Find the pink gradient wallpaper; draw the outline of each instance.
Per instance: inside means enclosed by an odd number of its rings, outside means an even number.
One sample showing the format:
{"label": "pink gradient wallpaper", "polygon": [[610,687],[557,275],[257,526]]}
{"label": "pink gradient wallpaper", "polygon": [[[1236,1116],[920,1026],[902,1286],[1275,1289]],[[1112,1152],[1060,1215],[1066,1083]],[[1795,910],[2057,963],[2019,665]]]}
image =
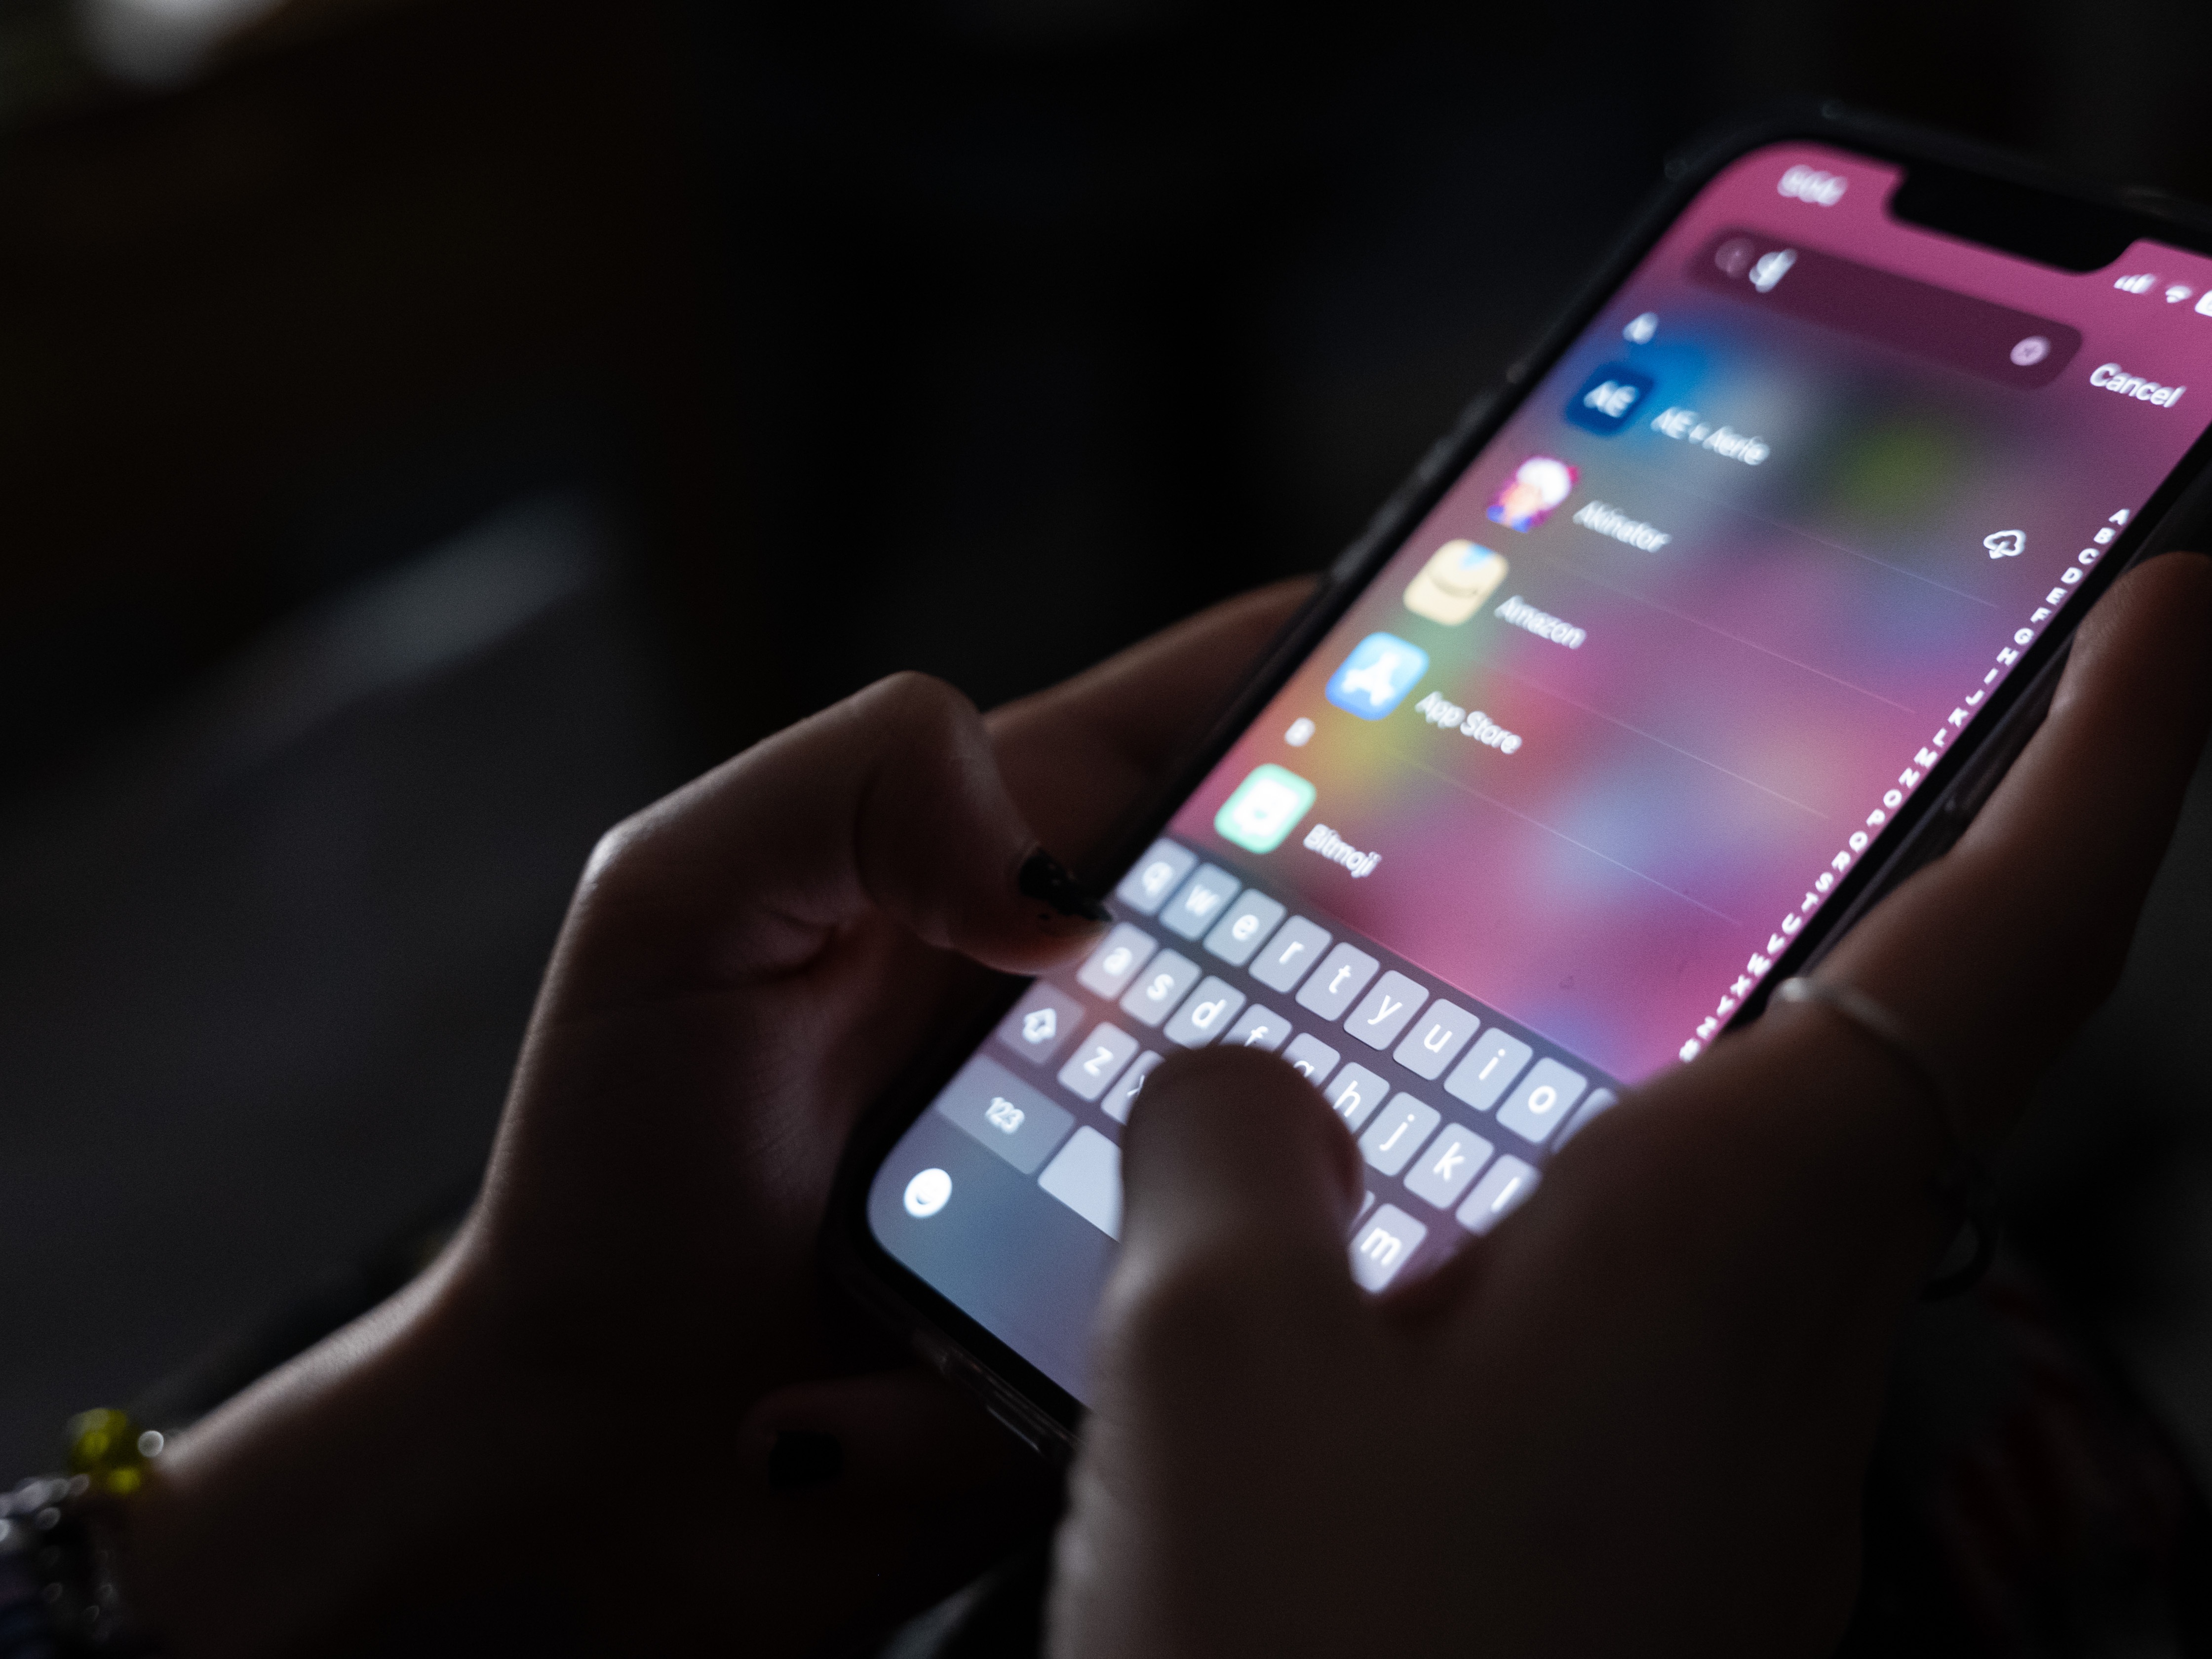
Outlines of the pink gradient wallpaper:
{"label": "pink gradient wallpaper", "polygon": [[[1620,1079],[1639,1080],[1707,1042],[1771,957],[1881,829],[1886,794],[1910,793],[1916,756],[1962,728],[2008,665],[2000,656],[2055,616],[2115,514],[2137,509],[2212,416],[2212,319],[2187,301],[2212,285],[2212,261],[2146,244],[2112,271],[2074,275],[1898,223],[1884,210],[1895,172],[1853,156],[1792,145],[1749,155],[1709,187],[1174,821],[1171,832],[1209,857],[1387,947]],[[1990,305],[1996,356],[1978,373],[1890,343],[1849,309],[1814,310],[1816,277],[1834,289],[1860,264],[1905,276],[1904,310],[1922,283]],[[1217,834],[1214,814],[1253,767],[1272,761],[1313,783],[1316,798],[1297,834],[1259,856]],[[1428,668],[1382,720],[1332,705],[1324,688],[1356,644],[1382,631],[1425,651]],[[1457,541],[1503,556],[1504,576],[1464,622],[1419,614],[1406,595],[1425,563]],[[1491,514],[1531,457],[1565,463],[1534,476],[1571,490],[1526,532],[1531,489]],[[1358,879],[1302,846],[1314,822],[1381,860]],[[1514,747],[1467,734],[1470,723],[1517,735]],[[2114,286],[2141,265],[2154,291]]]}

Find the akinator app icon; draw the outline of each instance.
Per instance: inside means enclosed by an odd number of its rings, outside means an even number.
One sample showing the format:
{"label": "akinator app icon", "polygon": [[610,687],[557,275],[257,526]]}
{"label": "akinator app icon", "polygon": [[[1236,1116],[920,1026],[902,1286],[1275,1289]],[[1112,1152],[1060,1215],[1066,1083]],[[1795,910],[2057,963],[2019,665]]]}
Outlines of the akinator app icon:
{"label": "akinator app icon", "polygon": [[1325,694],[1331,703],[1365,720],[1380,720],[1390,713],[1425,672],[1429,662],[1427,653],[1419,647],[1388,633],[1376,632],[1360,641],[1329,680]]}
{"label": "akinator app icon", "polygon": [[1534,455],[1524,460],[1487,507],[1487,518],[1517,532],[1527,532],[1538,526],[1571,495],[1578,476],[1576,468],[1551,456]]}

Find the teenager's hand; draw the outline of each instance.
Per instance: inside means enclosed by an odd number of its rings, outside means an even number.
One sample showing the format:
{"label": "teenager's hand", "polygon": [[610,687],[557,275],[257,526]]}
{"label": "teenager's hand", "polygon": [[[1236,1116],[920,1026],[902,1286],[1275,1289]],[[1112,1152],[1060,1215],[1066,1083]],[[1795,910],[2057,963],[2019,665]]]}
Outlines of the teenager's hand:
{"label": "teenager's hand", "polygon": [[[1560,1152],[1532,1202],[1429,1279],[1371,1300],[1352,1287],[1345,1243],[1361,1176],[1357,1151],[1320,1096],[1272,1057],[1212,1051],[1164,1065],[1147,1084],[1125,1137],[1126,1219],[1097,1346],[1096,1395],[1060,1546],[1052,1644],[1060,1659],[1308,1655],[1816,1655],[1832,1650],[1856,1584],[1860,1495],[1895,1328],[1945,1237],[1928,1188],[1946,1146],[1932,1100],[1908,1067],[1821,1006],[1790,1005],[1626,1098]],[[1881,904],[1819,970],[1887,1006],[1959,1092],[1962,1130],[1987,1142],[2008,1121],[2032,1077],[2113,983],[2212,711],[2212,561],[2177,554],[2127,576],[2085,624],[2049,720],[1959,845]]]}
{"label": "teenager's hand", "polygon": [[953,690],[916,675],[892,678],[752,749],[610,833],[585,872],[530,1027],[482,1198],[446,1257],[403,1296],[262,1383],[179,1442],[133,1512],[133,1582],[178,1655],[316,1650],[403,1584],[437,1591],[534,1567],[568,1597],[600,1597],[612,1644],[659,1651],[745,1633],[750,1653],[805,1649],[866,1626],[981,1565],[994,1527],[1043,1519],[1035,1465],[963,1400],[898,1356],[860,1352],[826,1315],[814,1255],[833,1170],[848,1132],[938,1019],[991,968],[1035,972],[1079,953],[1098,930],[1037,847],[1079,860],[1145,792],[1310,589],[1298,581],[1233,601],[987,721]]}

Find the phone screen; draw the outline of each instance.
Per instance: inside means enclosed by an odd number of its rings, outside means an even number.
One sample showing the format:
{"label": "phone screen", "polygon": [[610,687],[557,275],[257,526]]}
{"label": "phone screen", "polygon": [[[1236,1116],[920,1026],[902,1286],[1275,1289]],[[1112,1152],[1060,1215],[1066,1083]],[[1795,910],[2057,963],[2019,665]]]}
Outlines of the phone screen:
{"label": "phone screen", "polygon": [[1710,1042],[1858,862],[2212,419],[2212,259],[2145,240],[2105,270],[2067,272],[1904,222],[1889,211],[1900,167],[1799,143],[1749,152],[1705,186],[1181,808],[1115,893],[1115,927],[1085,963],[1035,983],[893,1149],[868,1191],[868,1224],[883,1248],[1079,1401],[1087,1398],[1086,1337],[1120,1220],[1119,1133],[1149,1071],[1177,1048],[1226,1042],[1277,1052],[1320,1088],[1359,1140],[1368,1196],[1347,1244],[1357,1278],[1378,1290],[1493,1225],[1538,1190],[1545,1161],[1581,1116]]}

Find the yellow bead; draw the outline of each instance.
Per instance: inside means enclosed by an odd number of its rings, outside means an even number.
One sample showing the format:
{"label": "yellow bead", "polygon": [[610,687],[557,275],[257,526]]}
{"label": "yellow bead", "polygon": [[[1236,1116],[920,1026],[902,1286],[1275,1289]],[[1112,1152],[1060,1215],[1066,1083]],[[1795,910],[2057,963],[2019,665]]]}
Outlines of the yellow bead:
{"label": "yellow bead", "polygon": [[70,1418],[65,1431],[68,1445],[67,1467],[71,1474],[84,1475],[95,1486],[113,1496],[126,1496],[143,1485],[146,1458],[137,1428],[126,1413],[110,1408],[97,1408]]}

